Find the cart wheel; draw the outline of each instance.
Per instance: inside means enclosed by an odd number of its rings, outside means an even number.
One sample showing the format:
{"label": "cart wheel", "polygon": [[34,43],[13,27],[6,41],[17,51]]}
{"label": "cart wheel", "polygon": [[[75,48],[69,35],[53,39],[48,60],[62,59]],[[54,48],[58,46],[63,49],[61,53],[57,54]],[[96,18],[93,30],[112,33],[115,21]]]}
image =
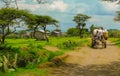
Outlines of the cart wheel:
{"label": "cart wheel", "polygon": [[105,42],[104,47],[105,49],[107,47]]}
{"label": "cart wheel", "polygon": [[102,45],[103,48],[106,48],[107,47],[106,42],[103,42]]}
{"label": "cart wheel", "polygon": [[91,46],[93,49],[95,45],[95,41],[92,41]]}

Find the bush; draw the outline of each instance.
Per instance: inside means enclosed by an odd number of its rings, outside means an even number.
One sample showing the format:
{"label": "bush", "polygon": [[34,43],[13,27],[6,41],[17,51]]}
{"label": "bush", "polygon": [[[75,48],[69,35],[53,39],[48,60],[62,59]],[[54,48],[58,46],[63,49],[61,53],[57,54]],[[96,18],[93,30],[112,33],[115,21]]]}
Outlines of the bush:
{"label": "bush", "polygon": [[63,44],[58,44],[57,46],[62,49],[72,49],[77,46],[80,45],[80,42],[78,42],[69,40],[62,43]]}

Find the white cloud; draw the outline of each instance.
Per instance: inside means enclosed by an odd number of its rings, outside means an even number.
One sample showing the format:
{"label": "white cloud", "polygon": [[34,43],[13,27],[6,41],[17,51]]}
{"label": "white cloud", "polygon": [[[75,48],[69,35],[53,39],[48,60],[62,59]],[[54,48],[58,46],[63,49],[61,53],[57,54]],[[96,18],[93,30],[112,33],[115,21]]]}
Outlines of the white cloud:
{"label": "white cloud", "polygon": [[46,4],[46,7],[48,7],[48,9],[53,11],[54,10],[58,10],[62,12],[65,12],[67,10],[68,6],[69,5],[65,3],[61,0],[57,0],[55,1],[51,4]]}
{"label": "white cloud", "polygon": [[84,13],[86,10],[83,8],[79,8],[78,10],[77,8],[77,13]]}
{"label": "white cloud", "polygon": [[118,5],[120,4],[116,4],[119,2],[115,1],[117,2],[110,2],[104,1],[106,2],[102,2],[102,4],[106,9],[110,11],[114,11],[118,10],[120,6]]}
{"label": "white cloud", "polygon": [[[32,11],[35,11],[38,10],[40,8],[41,10],[55,11],[55,10],[58,10],[62,12],[65,12],[67,10],[68,7],[68,4],[64,3],[62,0],[56,0],[54,1],[50,4],[50,3],[46,3],[46,4],[27,4],[25,3],[25,0],[22,0],[20,3],[18,3],[18,6],[20,9],[28,9]],[[34,3],[36,0],[33,0]],[[40,7],[41,7],[41,8]]]}
{"label": "white cloud", "polygon": [[27,1],[25,0],[18,0],[19,3],[25,3]]}
{"label": "white cloud", "polygon": [[26,4],[22,3],[24,4],[18,4],[18,7],[21,9],[28,9],[32,11],[35,11],[40,8],[40,5],[38,4]]}
{"label": "white cloud", "polygon": [[92,18],[88,20],[91,22],[99,22],[101,20],[99,18],[92,17]]}
{"label": "white cloud", "polygon": [[77,13],[84,13],[88,10],[89,10],[90,7],[87,5],[89,4],[81,3],[77,5],[74,6],[76,6],[75,9],[77,8]]}
{"label": "white cloud", "polygon": [[32,0],[33,2],[37,2],[37,0]]}

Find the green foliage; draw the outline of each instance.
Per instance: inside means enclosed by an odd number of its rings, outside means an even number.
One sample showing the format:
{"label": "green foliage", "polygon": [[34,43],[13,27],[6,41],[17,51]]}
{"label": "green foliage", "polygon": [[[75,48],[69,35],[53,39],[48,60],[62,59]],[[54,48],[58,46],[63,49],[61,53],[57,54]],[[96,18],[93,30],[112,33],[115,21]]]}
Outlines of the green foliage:
{"label": "green foliage", "polygon": [[120,22],[120,11],[115,12],[117,13],[116,18],[115,16],[114,20]]}
{"label": "green foliage", "polygon": [[82,14],[78,14],[75,16],[74,17],[73,21],[77,24],[77,28],[80,30],[79,35],[81,39],[83,36],[83,29],[86,25],[86,21],[92,17]]}
{"label": "green foliage", "polygon": [[74,47],[79,45],[79,42],[69,41],[71,40],[61,43],[63,44],[58,44],[58,47],[62,49],[73,49]]}
{"label": "green foliage", "polygon": [[19,47],[15,48],[10,45],[5,44],[1,44],[0,46],[0,50],[1,54],[6,54],[7,52],[12,53],[19,53],[20,51],[19,52]]}
{"label": "green foliage", "polygon": [[108,33],[109,37],[118,38],[120,37],[120,30],[108,30]]}
{"label": "green foliage", "polygon": [[[1,37],[2,35],[1,39],[1,43],[4,44],[7,34],[8,35],[16,31],[16,29],[15,24],[22,20],[24,20],[22,21],[26,20],[27,16],[28,18],[30,14],[29,15],[28,11],[24,10],[20,10],[13,8],[1,8],[0,11],[0,25],[2,33]],[[12,29],[9,27],[14,27],[14,30],[10,30]]]}
{"label": "green foliage", "polygon": [[[15,9],[16,8],[1,8],[0,11],[0,22],[1,20],[0,25],[4,25],[8,24],[6,25],[13,24],[15,19],[20,18],[24,19],[26,16],[30,16],[28,15],[28,11]],[[8,11],[9,11],[9,12],[8,13]]]}
{"label": "green foliage", "polygon": [[90,29],[91,34],[96,27],[95,25],[91,25],[90,28]]}
{"label": "green foliage", "polygon": [[111,41],[120,47],[120,38],[110,38],[109,40]]}
{"label": "green foliage", "polygon": [[67,31],[67,35],[70,36],[79,36],[79,34],[80,30],[76,28],[69,28]]}
{"label": "green foliage", "polygon": [[48,71],[46,69],[42,69],[36,68],[32,69],[18,68],[17,71],[13,72],[15,71],[12,72],[8,72],[4,73],[0,72],[0,76],[24,76],[22,75],[29,76],[46,76],[46,75]]}
{"label": "green foliage", "polygon": [[11,58],[10,54],[5,55],[7,56],[3,55],[4,56],[0,57],[1,58],[0,65],[1,65],[0,68],[1,68],[0,71],[6,72],[12,70],[10,71],[15,71],[17,63],[17,54],[15,54],[14,58]]}
{"label": "green foliage", "polygon": [[80,40],[76,41],[72,40],[69,40],[57,45],[59,48],[63,49],[67,49],[72,50],[76,47],[79,46],[83,46],[90,43],[88,39],[83,39],[85,40]]}
{"label": "green foliage", "polygon": [[[77,28],[69,28],[67,31],[67,35],[70,36],[79,36],[80,30]],[[84,28],[83,31],[83,37],[89,37],[89,33],[88,29]]]}
{"label": "green foliage", "polygon": [[6,38],[12,39],[16,39],[20,37],[16,34],[8,34],[10,35],[6,36]]}
{"label": "green foliage", "polygon": [[[10,48],[14,50],[10,51],[7,49],[6,48],[6,52],[2,50],[0,52],[0,57],[4,56],[3,55],[7,57],[7,54],[9,54],[10,61],[13,61],[15,58],[15,54],[18,53],[17,64],[17,70],[15,71],[10,71],[14,69],[7,70],[5,75],[8,76],[12,75],[10,76],[25,74],[26,72],[29,73],[25,70],[31,70],[31,74],[31,76],[32,76],[33,72],[32,71],[33,71],[38,68],[38,64],[39,64],[50,61],[50,60],[56,56],[61,55],[65,52],[67,51],[65,50],[71,50],[78,46],[83,46],[89,43],[91,41],[88,39],[79,39],[79,37],[53,37],[49,39],[51,40],[50,41],[49,43],[42,41],[37,41],[34,39],[7,39],[6,42],[8,44],[3,46],[5,47],[9,45]],[[55,52],[49,51],[51,50],[47,50],[43,47],[47,45],[48,46],[54,46],[54,47],[58,46],[59,48],[59,50]],[[44,73],[46,72],[41,73],[43,72],[39,71],[40,73],[35,72],[35,74],[37,74],[41,76],[43,75],[41,74],[44,74],[43,76],[45,75]],[[20,70],[21,67],[25,69]],[[8,68],[10,68],[9,66]]]}
{"label": "green foliage", "polygon": [[83,14],[78,14],[75,16],[74,17],[73,22],[74,20],[77,24],[81,23],[84,23],[91,17]]}

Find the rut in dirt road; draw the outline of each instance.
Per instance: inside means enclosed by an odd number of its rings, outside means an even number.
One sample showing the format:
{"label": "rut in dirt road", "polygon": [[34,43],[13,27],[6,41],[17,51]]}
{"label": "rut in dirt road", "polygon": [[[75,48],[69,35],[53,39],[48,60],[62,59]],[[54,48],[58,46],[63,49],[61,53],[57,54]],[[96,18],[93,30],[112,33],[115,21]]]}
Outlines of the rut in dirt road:
{"label": "rut in dirt road", "polygon": [[120,48],[119,48],[115,45],[112,43],[108,42],[107,44],[107,48],[105,49],[94,49],[87,46],[80,49],[81,48],[76,48],[75,51],[67,53],[65,53],[69,56],[64,60],[65,64],[58,67],[52,69],[52,71],[49,76],[120,76]]}

